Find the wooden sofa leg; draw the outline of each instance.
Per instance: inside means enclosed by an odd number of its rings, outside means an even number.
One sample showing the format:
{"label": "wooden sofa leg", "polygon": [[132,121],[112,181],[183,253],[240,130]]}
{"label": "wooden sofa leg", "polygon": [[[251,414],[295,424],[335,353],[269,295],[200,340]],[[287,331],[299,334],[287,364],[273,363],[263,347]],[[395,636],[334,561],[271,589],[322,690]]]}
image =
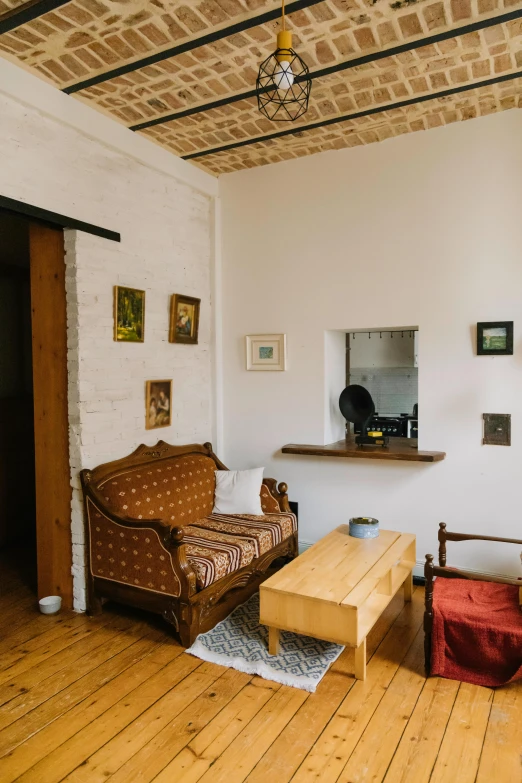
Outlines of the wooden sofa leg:
{"label": "wooden sofa leg", "polygon": [[193,644],[199,632],[199,614],[196,608],[187,603],[182,603],[172,607],[164,612],[163,616],[175,629],[182,645],[187,648]]}
{"label": "wooden sofa leg", "polygon": [[92,576],[88,577],[87,590],[87,614],[90,616],[97,616],[101,614],[103,610],[103,604],[101,599],[96,593],[94,584]]}

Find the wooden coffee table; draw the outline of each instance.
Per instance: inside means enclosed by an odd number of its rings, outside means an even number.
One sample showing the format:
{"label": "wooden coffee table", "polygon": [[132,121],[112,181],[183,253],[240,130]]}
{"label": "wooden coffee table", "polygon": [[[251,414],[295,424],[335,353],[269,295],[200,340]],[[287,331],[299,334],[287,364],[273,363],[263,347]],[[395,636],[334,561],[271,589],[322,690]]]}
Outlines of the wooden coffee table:
{"label": "wooden coffee table", "polygon": [[260,621],[269,627],[269,653],[278,655],[280,630],[286,630],[336,643],[355,647],[355,677],[364,681],[366,674],[366,637],[396,593],[403,585],[405,600],[410,601],[412,597],[412,570],[416,561],[416,535],[382,530],[376,539],[359,539],[349,536],[349,525],[341,525],[260,585]]}

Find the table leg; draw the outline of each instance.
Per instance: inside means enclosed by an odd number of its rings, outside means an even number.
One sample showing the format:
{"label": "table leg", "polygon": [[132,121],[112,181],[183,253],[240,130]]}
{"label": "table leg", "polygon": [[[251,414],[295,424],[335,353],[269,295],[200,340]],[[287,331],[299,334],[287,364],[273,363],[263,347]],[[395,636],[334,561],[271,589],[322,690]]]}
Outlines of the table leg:
{"label": "table leg", "polygon": [[280,630],[273,627],[269,627],[269,643],[268,648],[269,654],[275,656],[279,654],[280,648]]}
{"label": "table leg", "polygon": [[356,649],[355,647],[355,678],[364,681],[366,678],[366,637]]}
{"label": "table leg", "polygon": [[413,589],[413,574],[411,571],[404,583],[404,601],[408,602],[412,601]]}

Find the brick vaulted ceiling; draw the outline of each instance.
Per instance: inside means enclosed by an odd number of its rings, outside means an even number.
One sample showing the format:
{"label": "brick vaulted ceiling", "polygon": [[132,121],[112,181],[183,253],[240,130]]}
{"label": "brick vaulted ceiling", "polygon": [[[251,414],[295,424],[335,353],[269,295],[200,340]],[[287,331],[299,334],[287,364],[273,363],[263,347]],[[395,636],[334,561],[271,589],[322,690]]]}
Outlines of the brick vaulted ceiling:
{"label": "brick vaulted ceiling", "polygon": [[280,22],[280,3],[269,0],[35,0],[0,0],[0,54],[21,62],[62,89],[215,175],[323,151],[374,142],[407,132],[422,130],[522,105],[522,0],[287,0],[287,26],[293,30],[295,47],[314,75],[309,110],[297,123],[272,123],[259,113],[254,92],[258,64],[273,51]]}

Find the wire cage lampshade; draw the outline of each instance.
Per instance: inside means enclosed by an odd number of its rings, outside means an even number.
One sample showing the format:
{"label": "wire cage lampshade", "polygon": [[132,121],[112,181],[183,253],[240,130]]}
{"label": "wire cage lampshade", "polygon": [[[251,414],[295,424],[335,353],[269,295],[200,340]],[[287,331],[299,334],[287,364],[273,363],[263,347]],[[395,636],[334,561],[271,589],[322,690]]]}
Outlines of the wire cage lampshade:
{"label": "wire cage lampshade", "polygon": [[299,118],[307,111],[311,87],[311,81],[307,65],[292,48],[292,32],[285,29],[284,0],[282,4],[282,29],[277,35],[277,50],[260,64],[256,85],[259,110],[271,121],[293,121]]}

